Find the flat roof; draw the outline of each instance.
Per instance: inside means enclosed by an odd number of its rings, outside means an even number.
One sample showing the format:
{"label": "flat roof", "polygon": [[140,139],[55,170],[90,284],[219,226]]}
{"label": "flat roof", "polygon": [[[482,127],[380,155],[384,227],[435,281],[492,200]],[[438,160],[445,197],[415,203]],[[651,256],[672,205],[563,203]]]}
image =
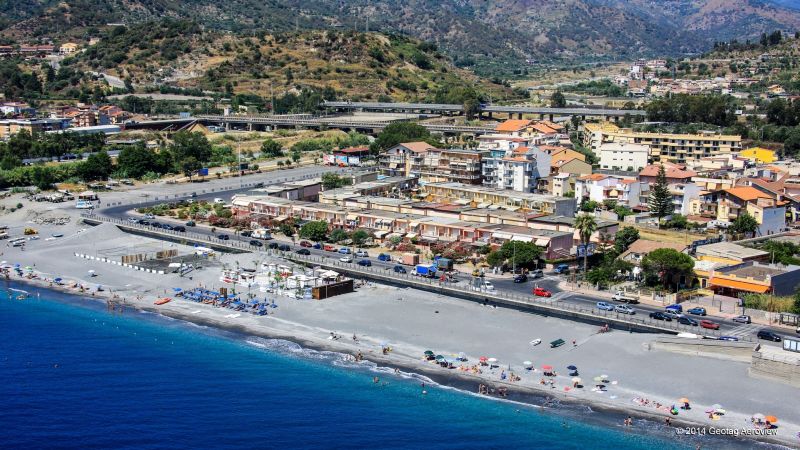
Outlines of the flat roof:
{"label": "flat roof", "polygon": [[740,278],[750,278],[762,281],[767,281],[770,277],[800,270],[800,267],[791,265],[770,264],[766,264],[750,261],[736,265],[717,269],[716,272],[728,275],[733,275]]}
{"label": "flat roof", "polygon": [[720,242],[699,246],[696,249],[696,254],[700,255],[715,256],[737,259],[748,259],[762,257],[768,255],[768,252],[761,250],[740,245],[730,242]]}
{"label": "flat roof", "polygon": [[543,194],[538,194],[514,191],[477,185],[470,185],[457,182],[439,182],[437,183],[426,183],[425,188],[434,187],[443,188],[468,192],[501,196],[505,197],[537,201],[569,201],[574,199]]}

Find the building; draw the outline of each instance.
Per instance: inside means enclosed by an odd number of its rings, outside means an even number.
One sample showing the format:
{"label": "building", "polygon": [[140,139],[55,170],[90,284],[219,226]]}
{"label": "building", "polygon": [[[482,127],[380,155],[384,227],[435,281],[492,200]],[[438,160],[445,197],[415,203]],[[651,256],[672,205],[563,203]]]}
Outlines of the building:
{"label": "building", "polygon": [[424,152],[412,153],[412,157],[409,175],[418,177],[421,183],[455,181],[470,184],[477,185],[482,183],[482,160],[484,156],[489,156],[488,152],[477,150],[455,149],[440,149],[431,147]]}
{"label": "building", "polygon": [[575,182],[575,197],[579,205],[586,201],[591,200],[600,203],[607,201],[612,201],[619,205],[624,205],[630,207],[639,206],[642,187],[640,182],[636,179],[610,175],[598,174],[592,174],[578,177]]}
{"label": "building", "polygon": [[443,183],[429,183],[424,186],[424,193],[430,201],[467,204],[474,204],[479,207],[510,210],[514,211],[518,210],[566,216],[574,216],[576,205],[575,199],[558,197],[547,195],[519,192],[483,186],[475,186],[454,182],[445,182]]}
{"label": "building", "polygon": [[600,160],[600,168],[605,169],[615,170],[638,171],[647,166],[650,150],[648,146],[639,144],[612,142],[601,143],[597,150]]}
{"label": "building", "polygon": [[638,132],[628,129],[619,129],[610,124],[587,124],[584,128],[584,144],[596,153],[602,144],[608,142],[623,143],[644,145],[649,147],[649,161],[668,161],[682,163],[690,160],[741,152],[741,136],[727,135],[720,135],[708,132],[699,134],[679,134]]}
{"label": "building", "polygon": [[333,150],[331,154],[323,156],[323,163],[330,165],[334,165],[342,167],[349,166],[362,166],[362,159],[370,155],[370,151],[368,146],[359,146]]}
{"label": "building", "polygon": [[786,210],[784,202],[778,202],[770,195],[750,186],[741,186],[719,191],[716,196],[717,212],[717,221],[721,224],[729,224],[745,212],[754,217],[759,226],[756,234],[763,235],[768,235],[784,231],[786,227]]}
{"label": "building", "polygon": [[78,50],[80,46],[78,44],[74,43],[63,43],[59,48],[59,53],[63,55],[70,55],[74,53]]}
{"label": "building", "polygon": [[5,102],[0,104],[0,114],[7,116],[16,116],[20,115],[31,116],[36,116],[36,109],[29,106],[29,104],[21,102]]}
{"label": "building", "polygon": [[738,155],[756,164],[770,164],[775,162],[779,159],[775,151],[758,147],[753,147],[741,151]]}
{"label": "building", "polygon": [[768,261],[770,254],[764,251],[740,245],[730,242],[719,242],[705,245],[697,246],[695,250],[695,256],[698,260],[705,261],[712,261],[727,265],[732,265],[750,261]]}
{"label": "building", "polygon": [[[573,238],[573,244],[577,244],[581,242],[580,232],[575,227],[575,217],[569,217],[553,215],[545,216],[540,215],[528,218],[528,226],[537,229],[558,231],[571,233]],[[596,230],[590,237],[590,242],[598,244],[613,242],[615,236],[619,228],[618,222],[599,219],[595,221],[597,225]]]}
{"label": "building", "polygon": [[638,239],[631,244],[626,251],[621,254],[618,258],[624,261],[632,263],[636,266],[640,265],[645,256],[655,250],[663,248],[670,248],[682,253],[686,249],[686,245],[665,242],[653,241],[642,239]]}
{"label": "building", "polygon": [[498,124],[495,129],[497,134],[514,137],[530,137],[536,132],[533,127],[534,123],[532,120],[526,120],[522,119],[518,120],[514,119],[510,119]]}
{"label": "building", "polygon": [[260,196],[267,195],[273,197],[283,198],[288,200],[311,201],[317,201],[322,188],[322,183],[320,178],[313,178],[315,179],[292,181],[279,184],[271,185],[249,191],[247,195]]}
{"label": "building", "polygon": [[754,261],[749,261],[738,264],[711,270],[708,281],[708,287],[718,294],[734,297],[747,293],[770,294],[781,296],[793,295],[800,284],[800,267],[790,265],[770,264]]}
{"label": "building", "polygon": [[644,167],[639,173],[638,177],[641,182],[649,184],[655,183],[661,167],[664,166],[665,177],[668,184],[683,184],[690,183],[697,173],[693,171],[685,169],[685,166],[668,163],[662,164],[654,164]]}
{"label": "building", "polygon": [[424,142],[409,142],[407,143],[401,143],[387,150],[381,157],[379,161],[379,166],[382,173],[388,176],[410,176],[412,164],[416,163],[419,164],[428,150],[436,147]]}
{"label": "building", "polygon": [[50,119],[12,119],[0,120],[0,139],[7,139],[12,135],[24,130],[30,133],[42,133],[47,131],[62,130],[68,128],[69,120],[58,118]]}
{"label": "building", "polygon": [[516,147],[512,148],[488,151],[482,161],[482,179],[484,185],[500,189],[508,189],[520,192],[535,192],[538,180],[549,175],[551,156],[536,147]]}

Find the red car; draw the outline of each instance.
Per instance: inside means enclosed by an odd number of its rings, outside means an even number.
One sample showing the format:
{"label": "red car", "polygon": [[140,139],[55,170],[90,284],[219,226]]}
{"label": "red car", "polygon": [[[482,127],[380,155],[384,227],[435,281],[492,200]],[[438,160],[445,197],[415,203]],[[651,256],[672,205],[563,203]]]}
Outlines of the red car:
{"label": "red car", "polygon": [[304,241],[300,241],[299,245],[302,247],[308,248],[312,247],[312,244],[308,241],[302,240]]}
{"label": "red car", "polygon": [[553,293],[543,288],[537,287],[532,290],[533,295],[540,297],[551,297]]}
{"label": "red car", "polygon": [[325,251],[336,252],[339,250],[334,246],[329,244],[327,244],[323,247]]}
{"label": "red car", "polygon": [[717,330],[720,328],[720,324],[713,322],[709,320],[701,320],[699,323],[702,328]]}

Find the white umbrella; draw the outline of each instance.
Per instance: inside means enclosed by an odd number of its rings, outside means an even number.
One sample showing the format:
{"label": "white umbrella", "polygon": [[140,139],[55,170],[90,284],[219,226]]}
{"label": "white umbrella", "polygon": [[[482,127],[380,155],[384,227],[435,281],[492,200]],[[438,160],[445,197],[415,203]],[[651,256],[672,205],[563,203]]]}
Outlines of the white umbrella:
{"label": "white umbrella", "polygon": [[573,377],[572,380],[573,383],[579,383],[583,380],[579,377]]}
{"label": "white umbrella", "polygon": [[723,407],[719,404],[713,404],[711,407],[711,408],[716,410],[718,409],[722,409]]}
{"label": "white umbrella", "polygon": [[524,360],[523,365],[528,366],[532,366],[533,363],[530,361],[525,361]]}
{"label": "white umbrella", "polygon": [[757,413],[752,416],[753,420],[754,419],[762,421],[765,419],[765,415],[764,415],[760,413]]}
{"label": "white umbrella", "polygon": [[605,374],[601,374],[600,377],[604,379],[608,379],[609,377],[609,376]]}
{"label": "white umbrella", "polygon": [[488,362],[493,363],[497,362],[498,361],[497,358],[493,358],[493,357],[488,359]]}

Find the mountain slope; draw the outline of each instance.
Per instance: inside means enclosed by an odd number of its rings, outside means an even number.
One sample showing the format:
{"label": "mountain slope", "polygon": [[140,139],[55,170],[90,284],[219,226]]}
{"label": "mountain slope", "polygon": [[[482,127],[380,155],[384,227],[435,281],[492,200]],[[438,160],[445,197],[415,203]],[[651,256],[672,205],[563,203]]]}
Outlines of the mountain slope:
{"label": "mountain slope", "polygon": [[0,0],[0,12],[6,20],[0,23],[6,36],[36,36],[62,33],[75,35],[85,32],[86,28],[120,21],[128,23],[165,17],[191,19],[213,28],[243,32],[256,30],[283,31],[296,29],[340,28],[403,33],[435,43],[467,65],[482,61],[517,62],[526,57],[551,60],[561,60],[587,57],[594,58],[624,59],[641,55],[676,55],[707,50],[716,41],[734,38],[745,40],[776,29],[790,31],[800,29],[800,10],[788,7],[795,2],[788,0],[560,0],[405,0],[401,2],[392,0],[97,0]]}

